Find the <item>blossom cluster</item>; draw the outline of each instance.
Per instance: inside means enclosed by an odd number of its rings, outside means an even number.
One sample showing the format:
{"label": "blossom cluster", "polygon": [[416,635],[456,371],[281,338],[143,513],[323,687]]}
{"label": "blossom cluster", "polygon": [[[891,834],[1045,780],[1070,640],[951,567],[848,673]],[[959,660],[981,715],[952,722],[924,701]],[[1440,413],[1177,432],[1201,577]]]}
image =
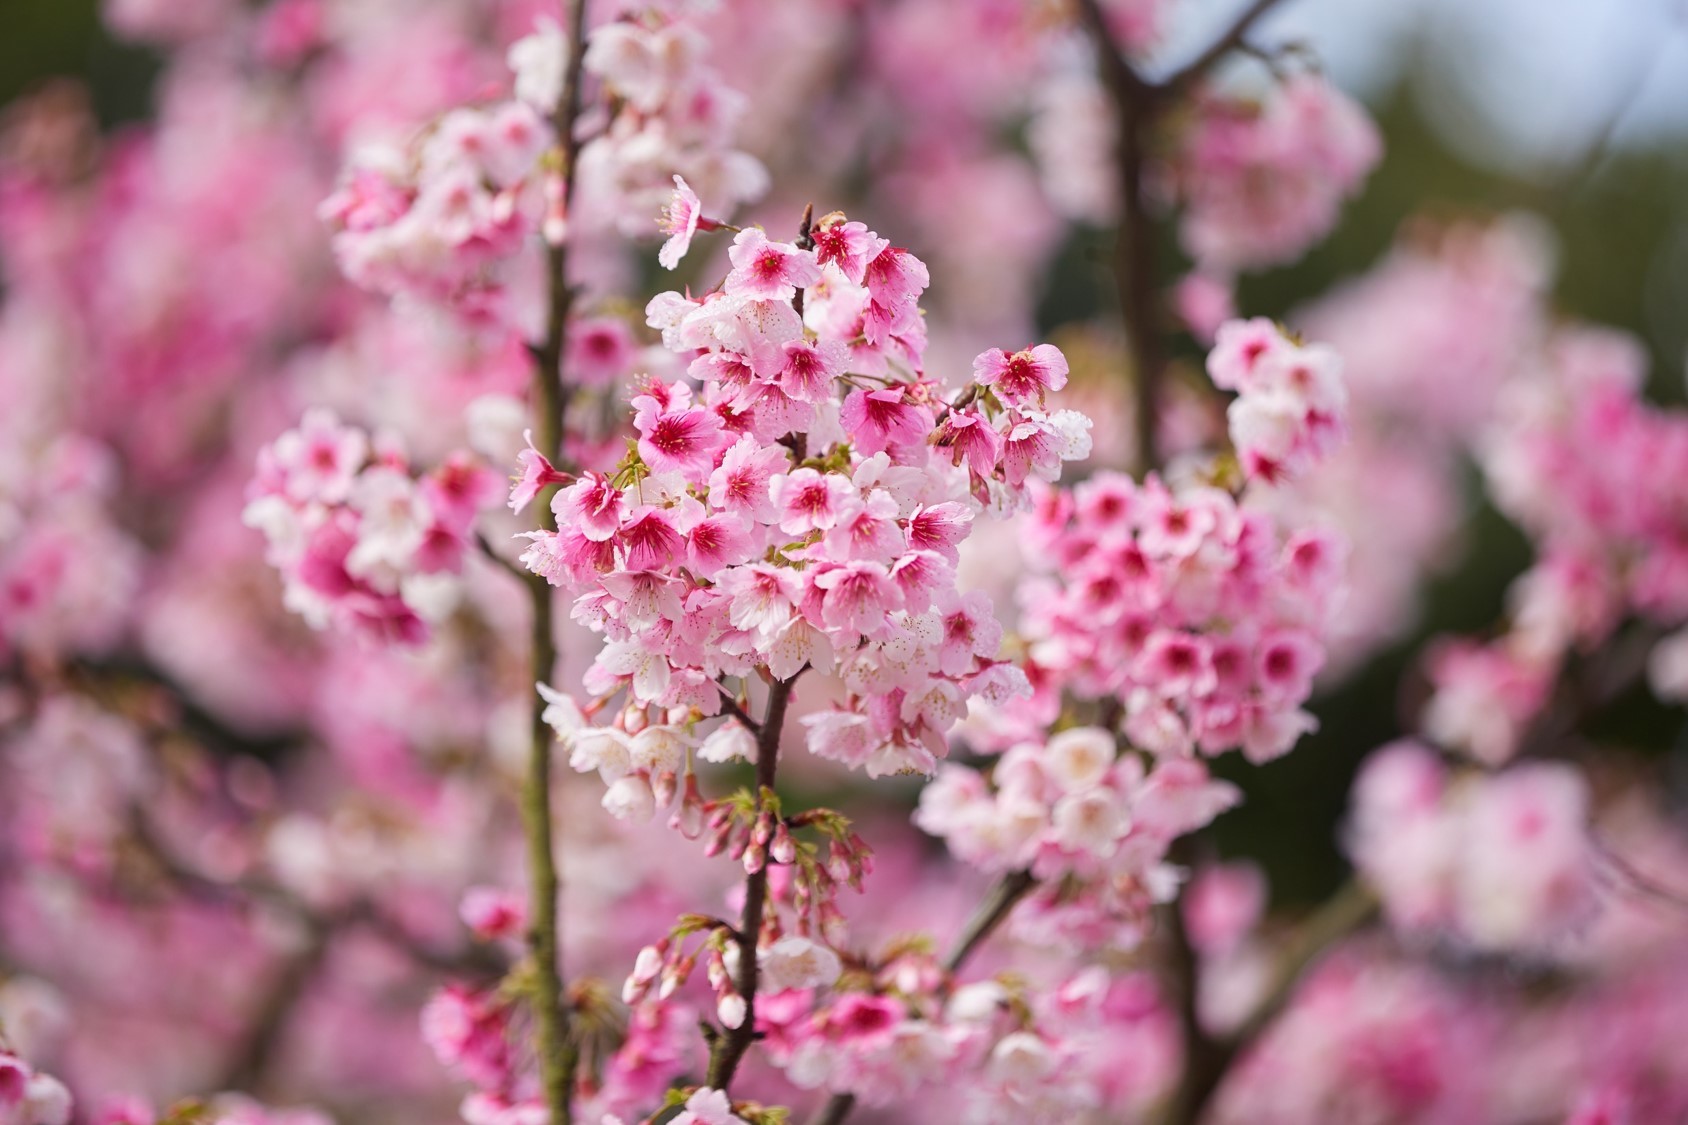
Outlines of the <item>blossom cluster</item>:
{"label": "blossom cluster", "polygon": [[[110,451],[97,443],[69,434],[41,449],[25,435],[0,422],[0,657],[19,653],[44,658],[109,651],[127,621],[129,604],[139,584],[142,551],[138,543],[114,522],[109,508],[117,488],[116,468]],[[21,421],[24,403],[16,403],[15,421]],[[4,392],[0,392],[0,414],[6,410]]]}
{"label": "blossom cluster", "polygon": [[531,279],[520,278],[511,264],[549,222],[551,238],[561,238],[560,179],[542,169],[540,159],[556,142],[545,105],[536,106],[517,97],[486,108],[454,108],[405,146],[366,147],[355,154],[334,194],[324,202],[319,212],[334,230],[333,248],[344,275],[363,288],[390,295],[404,294],[474,319],[515,326],[528,320],[518,302],[538,299]]}
{"label": "blossom cluster", "polygon": [[[1153,476],[1141,487],[1119,473],[1099,473],[1069,492],[1050,491],[1027,534],[1034,565],[1045,572],[1022,585],[1022,631],[1027,638],[1034,685],[1064,685],[1084,699],[1115,699],[1123,710],[1124,732],[1135,746],[1158,755],[1217,754],[1239,746],[1256,763],[1283,754],[1313,723],[1303,708],[1322,660],[1322,633],[1340,592],[1343,542],[1332,532],[1312,526],[1281,534],[1270,517],[1214,487],[1194,486],[1175,493]],[[1040,686],[1041,714],[1049,718],[1055,699]]]}
{"label": "blossom cluster", "polygon": [[1502,388],[1515,379],[1534,380],[1541,369],[1536,361],[1549,313],[1545,296],[1551,284],[1551,250],[1539,225],[1520,215],[1483,223],[1412,223],[1379,265],[1290,317],[1296,331],[1332,345],[1341,356],[1348,395],[1347,441],[1327,462],[1272,494],[1281,518],[1318,519],[1344,528],[1351,547],[1343,608],[1332,625],[1328,674],[1338,674],[1378,647],[1400,637],[1416,618],[1424,574],[1448,572],[1462,560],[1459,529],[1471,506],[1464,460],[1471,444],[1493,420]]}
{"label": "blossom cluster", "polygon": [[1223,276],[1291,261],[1334,227],[1342,202],[1356,191],[1381,157],[1381,141],[1375,125],[1359,105],[1320,75],[1299,72],[1272,84],[1258,102],[1213,91],[1197,99],[1192,109],[1193,119],[1182,136],[1169,173],[1181,208],[1180,241],[1203,272]]}
{"label": "blossom cluster", "polygon": [[1392,924],[1408,933],[1458,942],[1482,951],[1542,955],[1559,951],[1591,921],[1599,904],[1592,847],[1588,835],[1590,796],[1582,773],[1566,763],[1525,762],[1495,774],[1452,772],[1433,751],[1415,742],[1400,742],[1379,750],[1367,762],[1356,782],[1347,837],[1349,851],[1360,873],[1376,888]]}
{"label": "blossom cluster", "polygon": [[[666,292],[650,302],[650,320],[673,350],[692,355],[688,371],[699,384],[650,382],[633,401],[636,442],[613,473],[586,471],[552,499],[559,531],[534,531],[522,561],[553,583],[579,590],[573,616],[607,638],[585,682],[589,694],[604,699],[626,686],[635,709],[616,722],[622,734],[575,736],[577,768],[597,768],[613,786],[628,773],[672,770],[690,739],[670,724],[647,725],[646,707],[718,714],[724,677],[792,679],[807,666],[842,681],[848,706],[804,717],[813,752],[879,774],[930,771],[972,695],[1010,695],[1022,682],[998,654],[1002,633],[985,595],[956,589],[957,552],[979,510],[1019,505],[1031,478],[1054,480],[1063,462],[1088,452],[1088,420],[1070,411],[1045,412],[1045,396],[1065,384],[1066,364],[1052,346],[981,355],[969,388],[950,396],[923,373],[924,332],[918,302],[928,277],[917,257],[838,214],[817,223],[810,246],[774,241],[753,227],[738,234],[732,248],[733,269],[722,287],[698,299]],[[512,503],[520,505],[554,468],[532,453]],[[611,748],[628,738],[638,757]]]}
{"label": "blossom cluster", "polygon": [[1538,558],[1509,590],[1510,626],[1495,639],[1448,641],[1430,653],[1429,672],[1435,691],[1423,715],[1426,736],[1493,767],[1517,754],[1571,654],[1604,644],[1632,617],[1661,637],[1651,671],[1655,689],[1664,699],[1688,698],[1688,676],[1682,671],[1680,630],[1688,613],[1688,520],[1673,482],[1688,466],[1688,414],[1651,406],[1639,396],[1645,365],[1636,342],[1616,333],[1572,326],[1548,338],[1540,370],[1507,386],[1505,420],[1485,434],[1479,449],[1495,500],[1533,539]]}
{"label": "blossom cluster", "polygon": [[456,455],[421,476],[415,476],[397,442],[341,422],[330,410],[316,409],[262,450],[243,518],[267,536],[269,561],[284,574],[286,604],[318,629],[330,625],[394,642],[417,643],[453,611],[461,595],[465,553],[472,547],[472,526],[479,512],[503,492],[502,481],[469,453]]}
{"label": "blossom cluster", "polygon": [[[1096,966],[1032,987],[1019,980],[954,981],[919,950],[893,949],[887,959],[823,1001],[799,990],[772,996],[759,1011],[758,1029],[765,1033],[770,1057],[794,1086],[853,1096],[872,1107],[943,1094],[939,1104],[971,1121],[1069,1120],[1087,1113],[1142,1108],[1160,1092],[1166,1033],[1146,979],[1132,975],[1116,977]],[[967,1076],[960,1090],[944,1090],[951,1076]],[[1119,1060],[1129,1053],[1137,1065],[1121,1068]]]}
{"label": "blossom cluster", "polygon": [[[586,210],[631,236],[649,235],[651,218],[667,199],[672,175],[682,176],[716,206],[727,208],[759,198],[767,189],[768,175],[760,160],[733,146],[733,138],[748,103],[744,94],[728,85],[713,62],[712,46],[691,15],[670,5],[652,4],[628,18],[597,27],[589,36],[582,65],[601,81],[604,98],[618,108],[606,126],[583,144],[579,156],[580,195]],[[563,56],[562,44],[549,42],[533,51],[554,67]],[[555,105],[555,87],[548,82],[546,91]]]}
{"label": "blossom cluster", "polygon": [[[360,286],[383,294],[416,298],[472,323],[495,325],[536,337],[544,311],[537,249],[614,224],[643,235],[674,174],[689,176],[724,205],[761,195],[767,176],[757,160],[728,146],[744,101],[709,65],[706,41],[694,25],[654,8],[648,13],[595,28],[586,45],[584,70],[599,80],[608,117],[578,149],[578,171],[561,167],[554,119],[563,91],[563,62],[572,48],[563,29],[550,20],[508,49],[513,92],[494,103],[452,109],[399,144],[369,143],[354,153],[337,189],[319,211],[335,232],[334,249],[343,273]],[[565,214],[564,172],[572,173],[583,196],[574,215]]]}
{"label": "blossom cluster", "polygon": [[1099,727],[1065,729],[1042,743],[1021,743],[995,760],[988,775],[960,766],[944,765],[935,781],[922,791],[915,821],[922,830],[945,840],[956,858],[989,872],[1029,871],[1050,892],[1037,894],[1015,919],[1016,930],[1066,945],[1133,947],[1148,929],[1150,910],[1175,896],[1181,875],[1166,857],[1173,840],[1201,828],[1239,801],[1240,793],[1232,784],[1211,778],[1202,761],[1176,756],[1147,761],[1136,753],[1119,753],[1115,735]]}
{"label": "blossom cluster", "polygon": [[1226,409],[1231,440],[1245,477],[1271,484],[1300,476],[1329,457],[1344,436],[1346,392],[1341,376],[1341,358],[1326,344],[1299,345],[1268,319],[1258,318],[1247,321],[1231,321],[1219,326],[1206,368],[1216,388],[1237,393]]}

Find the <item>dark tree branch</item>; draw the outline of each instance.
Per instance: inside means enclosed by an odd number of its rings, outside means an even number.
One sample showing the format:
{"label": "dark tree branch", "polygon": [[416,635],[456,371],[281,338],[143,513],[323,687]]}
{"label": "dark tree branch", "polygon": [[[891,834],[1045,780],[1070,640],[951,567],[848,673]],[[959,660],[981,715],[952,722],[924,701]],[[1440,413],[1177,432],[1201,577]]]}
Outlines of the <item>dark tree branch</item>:
{"label": "dark tree branch", "polygon": [[1175,94],[1185,92],[1187,88],[1200,80],[1232,51],[1244,47],[1246,38],[1257,22],[1272,10],[1282,0],[1256,0],[1240,13],[1230,26],[1199,55],[1167,78],[1161,85],[1164,90]]}
{"label": "dark tree branch", "polygon": [[1098,0],[1080,0],[1081,15],[1093,40],[1101,75],[1114,107],[1118,127],[1115,154],[1120,207],[1120,224],[1114,247],[1113,269],[1120,316],[1130,354],[1133,381],[1136,470],[1140,476],[1158,467],[1160,459],[1157,430],[1160,401],[1159,390],[1165,364],[1160,310],[1161,300],[1154,245],[1155,225],[1148,206],[1146,168],[1150,134],[1163,105],[1162,89],[1145,82],[1113,41]]}
{"label": "dark tree branch", "polygon": [[729,692],[725,685],[716,680],[716,685],[721,697],[724,710],[740,722],[754,735],[760,738],[763,725],[746,711],[733,693]]}
{"label": "dark tree branch", "polygon": [[[768,865],[765,861],[755,872],[747,876],[744,906],[736,937],[739,951],[737,990],[745,1002],[745,1016],[737,1028],[725,1029],[714,1044],[708,1070],[707,1085],[718,1090],[726,1090],[755,1037],[755,1003],[759,978],[757,958],[768,890]],[[760,725],[756,771],[757,790],[755,801],[758,814],[763,809],[766,795],[774,792],[781,732],[796,678],[795,674],[791,679],[774,682],[770,690],[766,712]]]}
{"label": "dark tree branch", "polygon": [[1012,911],[1013,907],[1035,886],[1036,880],[1029,871],[1022,870],[1005,875],[994,884],[942,963],[944,969],[951,974],[958,972]]}
{"label": "dark tree branch", "polygon": [[[561,890],[555,855],[551,799],[553,733],[544,721],[537,699],[532,704],[529,763],[522,798],[530,870],[532,919],[528,940],[535,971],[536,1044],[543,1092],[552,1125],[569,1125],[579,1049],[570,1032],[571,1016],[564,1002],[558,902]],[[534,350],[534,404],[538,449],[555,464],[564,464],[563,424],[568,398],[561,371],[575,291],[568,284],[569,239],[565,236],[546,248],[547,317],[544,338]],[[568,216],[573,201],[580,143],[575,129],[581,106],[585,36],[585,0],[564,0],[565,62],[563,89],[552,119],[560,146],[563,214]],[[552,592],[548,582],[528,574],[531,608],[530,681],[550,682],[556,662]],[[547,489],[536,499],[543,527],[556,530]]]}

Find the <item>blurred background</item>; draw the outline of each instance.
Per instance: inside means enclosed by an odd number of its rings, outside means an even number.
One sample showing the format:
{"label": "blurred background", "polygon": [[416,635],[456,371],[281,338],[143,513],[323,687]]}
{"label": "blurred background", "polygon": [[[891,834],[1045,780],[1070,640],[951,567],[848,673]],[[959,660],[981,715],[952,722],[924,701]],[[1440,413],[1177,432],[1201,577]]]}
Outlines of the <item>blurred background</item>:
{"label": "blurred background", "polygon": [[[1480,5],[1451,0],[1288,0],[1260,27],[1263,40],[1316,39],[1318,64],[1371,108],[1384,132],[1386,157],[1333,235],[1292,268],[1251,275],[1242,281],[1238,304],[1246,313],[1281,316],[1378,261],[1409,216],[1484,216],[1523,210],[1545,220],[1558,246],[1554,301],[1559,312],[1631,331],[1652,353],[1651,396],[1662,403],[1683,400],[1688,304],[1688,18],[1681,3],[1660,0],[1484,0]],[[1220,851],[1253,853],[1265,864],[1275,893],[1285,904],[1319,899],[1343,877],[1337,834],[1353,770],[1364,753],[1398,735],[1423,693],[1412,658],[1430,636],[1446,632],[1481,633],[1494,625],[1506,586],[1529,562],[1526,541],[1506,520],[1482,506],[1465,534],[1463,563],[1431,585],[1418,629],[1315,701],[1322,728],[1292,755],[1258,770],[1232,755],[1217,764],[1248,790],[1247,802],[1217,825]],[[71,76],[86,85],[99,120],[108,131],[148,117],[159,60],[145,47],[115,40],[101,27],[97,0],[0,0],[0,106],[54,78]],[[1071,236],[1045,281],[1039,316],[1048,330],[1092,314],[1108,296],[1093,280],[1107,253],[1108,234],[1080,231]],[[1688,742],[1678,720],[1638,689],[1598,716],[1597,730],[1640,755],[1673,757],[1669,775],[1688,788]],[[1181,8],[1159,58],[1184,58],[1237,8],[1231,0],[1193,0]]]}

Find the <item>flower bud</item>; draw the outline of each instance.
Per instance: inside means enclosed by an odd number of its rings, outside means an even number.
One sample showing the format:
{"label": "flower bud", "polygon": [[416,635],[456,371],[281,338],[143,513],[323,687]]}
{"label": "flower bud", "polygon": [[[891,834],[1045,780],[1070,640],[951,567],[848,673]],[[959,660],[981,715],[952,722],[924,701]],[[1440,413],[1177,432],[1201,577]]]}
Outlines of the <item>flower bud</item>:
{"label": "flower bud", "polygon": [[782,821],[777,824],[772,841],[771,853],[775,861],[781,864],[790,864],[795,860],[797,851],[795,842],[785,823]]}

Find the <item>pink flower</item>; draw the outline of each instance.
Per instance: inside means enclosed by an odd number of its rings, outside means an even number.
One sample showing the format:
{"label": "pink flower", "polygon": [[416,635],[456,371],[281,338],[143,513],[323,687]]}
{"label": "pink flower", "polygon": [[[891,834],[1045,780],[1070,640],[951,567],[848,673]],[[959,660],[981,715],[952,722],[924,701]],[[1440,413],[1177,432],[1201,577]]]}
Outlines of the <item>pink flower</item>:
{"label": "pink flower", "polygon": [[1255,388],[1259,374],[1274,357],[1294,347],[1272,320],[1258,317],[1247,320],[1233,320],[1220,325],[1206,362],[1209,375],[1216,387],[1239,392]]}
{"label": "pink flower", "polygon": [[1271,631],[1259,643],[1256,656],[1256,677],[1263,698],[1269,703],[1297,705],[1311,693],[1313,679],[1324,661],[1323,647],[1309,634],[1301,630],[1283,629]]}
{"label": "pink flower", "polygon": [[883,1041],[904,1017],[905,1009],[900,1002],[891,997],[852,992],[839,997],[827,1014],[825,1020],[828,1037],[840,1043],[858,1045]]}
{"label": "pink flower", "polygon": [[474,992],[464,986],[450,985],[433,995],[421,1012],[422,1038],[442,1064],[458,1072],[478,1086],[497,1087],[508,1081],[513,1061],[507,1037],[508,1012],[493,996]]}
{"label": "pink flower", "polygon": [[260,456],[259,477],[274,475],[278,480],[280,490],[296,502],[318,501],[334,504],[346,500],[359,470],[364,464],[369,451],[367,435],[358,428],[341,424],[333,411],[314,408],[305,414],[297,428],[281,435]]}
{"label": "pink flower", "polygon": [[711,506],[739,514],[763,524],[775,522],[777,510],[770,493],[770,482],[789,467],[789,456],[784,448],[776,445],[764,446],[751,437],[742,437],[728,448],[720,464],[712,473],[708,482],[708,501]]}
{"label": "pink flower", "polygon": [[866,715],[844,710],[827,710],[804,716],[802,722],[808,730],[807,743],[809,751],[819,757],[856,767],[863,766],[882,741],[873,731],[872,722]]}
{"label": "pink flower", "polygon": [[615,317],[596,317],[577,321],[570,327],[564,364],[564,374],[571,385],[590,387],[608,387],[628,371],[633,362],[637,347],[632,331],[625,320]]}
{"label": "pink flower", "polygon": [[905,249],[887,245],[869,261],[862,280],[871,296],[864,314],[863,330],[868,342],[875,346],[883,345],[889,338],[910,332],[919,320],[918,299],[931,282],[925,264]]}
{"label": "pink flower", "polygon": [[974,477],[987,478],[993,473],[1002,451],[1002,436],[981,412],[964,409],[951,411],[937,428],[934,445],[952,450],[952,463],[960,464],[964,459]]}
{"label": "pink flower", "polygon": [[724,513],[702,518],[685,532],[687,564],[698,577],[711,578],[727,567],[746,562],[757,554],[757,547],[744,520],[736,514]]}
{"label": "pink flower", "polygon": [[568,474],[558,471],[545,456],[533,447],[531,430],[523,434],[528,446],[517,454],[517,463],[520,470],[510,491],[509,506],[513,512],[519,513],[546,487],[552,484],[567,484],[571,479]]}
{"label": "pink flower", "polygon": [[863,497],[852,497],[846,500],[834,525],[825,535],[823,546],[826,557],[839,561],[864,560],[887,562],[902,552],[906,546],[904,534],[897,521],[898,509],[896,501],[883,491],[875,491]]}
{"label": "pink flower", "polygon": [[1060,390],[1066,385],[1069,369],[1067,361],[1059,349],[1049,344],[1041,344],[1009,355],[1001,349],[989,349],[974,360],[974,381],[991,388],[1004,403],[1011,406],[1041,405],[1047,392]]}
{"label": "pink flower", "polygon": [[846,630],[868,635],[876,635],[885,629],[885,614],[903,606],[903,596],[882,565],[865,562],[851,562],[828,568],[813,579],[814,585],[825,593],[822,605],[822,618],[828,628]]}
{"label": "pink flower", "polygon": [[843,342],[825,339],[814,343],[799,339],[784,343],[785,362],[778,376],[779,385],[789,397],[806,402],[828,401],[833,395],[835,381],[845,370],[849,361],[849,349]]}
{"label": "pink flower", "polygon": [[1199,636],[1172,630],[1158,630],[1151,634],[1136,663],[1135,676],[1173,700],[1209,695],[1215,689],[1216,679],[1205,640]]}
{"label": "pink flower", "polygon": [[625,553],[627,570],[659,570],[672,564],[683,551],[684,541],[666,510],[654,507],[639,509],[620,529],[615,542]]}
{"label": "pink flower", "polygon": [[995,658],[1002,641],[1003,629],[995,617],[989,596],[982,591],[970,591],[944,609],[941,623],[943,631],[940,647],[940,668],[946,675],[959,676],[972,670],[976,659],[990,660]]}
{"label": "pink flower", "polygon": [[612,538],[620,528],[625,512],[625,503],[622,491],[612,485],[608,477],[600,473],[588,472],[554,497],[552,507],[559,527],[572,529],[593,542],[603,542]]}
{"label": "pink flower", "polygon": [[929,410],[909,403],[902,387],[874,390],[856,389],[845,399],[840,414],[840,421],[860,452],[869,455],[893,448],[912,445],[922,441],[932,428],[933,420]]}
{"label": "pink flower", "polygon": [[969,534],[974,513],[962,504],[951,501],[915,509],[908,519],[908,538],[911,549],[933,551],[942,556],[953,566],[959,563],[959,545]]}
{"label": "pink flower", "polygon": [[753,227],[741,230],[728,253],[734,267],[727,277],[725,289],[728,293],[775,301],[790,301],[798,290],[820,281],[821,274],[813,251],[800,249],[792,244],[769,240],[762,230]]}
{"label": "pink flower", "polygon": [[658,472],[678,472],[692,482],[705,481],[713,468],[715,454],[728,439],[720,418],[709,410],[699,407],[659,412],[648,405],[639,409],[634,421],[641,435],[638,444],[640,455],[648,466]]}
{"label": "pink flower", "polygon": [[850,481],[836,474],[823,474],[812,468],[799,468],[790,473],[774,476],[769,482],[769,496],[779,515],[778,528],[787,535],[802,536],[813,530],[827,531],[835,525],[847,501],[857,493]]}
{"label": "pink flower", "polygon": [[730,620],[735,628],[774,634],[789,621],[793,612],[794,586],[793,571],[760,563],[754,565],[735,568],[722,578],[719,588],[732,598],[729,611]]}
{"label": "pink flower", "polygon": [[802,936],[791,936],[782,939],[761,951],[758,959],[765,986],[770,992],[828,987],[837,981],[841,971],[841,960],[830,948]]}
{"label": "pink flower", "polygon": [[477,886],[465,891],[460,907],[460,917],[475,935],[483,940],[518,937],[528,922],[524,900],[513,892],[500,888]]}
{"label": "pink flower", "polygon": [[[1002,465],[1004,478],[1010,486],[1018,487],[1031,477],[1052,481],[1059,476],[1062,461],[1079,459],[1089,454],[1088,432],[1071,433],[1071,422],[1083,416],[1063,417],[1074,412],[1061,412],[1052,419],[1030,410],[1016,416],[1011,412],[1008,416],[1011,421],[1003,442]],[[1088,430],[1088,419],[1083,419],[1083,429]]]}
{"label": "pink flower", "polygon": [[681,176],[676,175],[672,178],[676,189],[658,221],[659,227],[668,237],[658,254],[658,261],[665,269],[674,270],[688,251],[692,240],[700,225],[701,213],[701,200]]}
{"label": "pink flower", "polygon": [[847,221],[818,224],[811,233],[818,262],[822,265],[835,264],[850,282],[859,286],[863,283],[868,263],[889,246],[888,240],[880,238],[859,222]]}
{"label": "pink flower", "polygon": [[890,567],[891,577],[902,593],[906,609],[913,613],[923,613],[930,605],[935,594],[943,589],[953,589],[955,581],[955,567],[942,555],[932,550],[912,550],[896,559]]}
{"label": "pink flower", "polygon": [[26,1095],[32,1073],[30,1069],[22,1060],[11,1054],[0,1052],[0,1107],[10,1109],[21,1104]]}

